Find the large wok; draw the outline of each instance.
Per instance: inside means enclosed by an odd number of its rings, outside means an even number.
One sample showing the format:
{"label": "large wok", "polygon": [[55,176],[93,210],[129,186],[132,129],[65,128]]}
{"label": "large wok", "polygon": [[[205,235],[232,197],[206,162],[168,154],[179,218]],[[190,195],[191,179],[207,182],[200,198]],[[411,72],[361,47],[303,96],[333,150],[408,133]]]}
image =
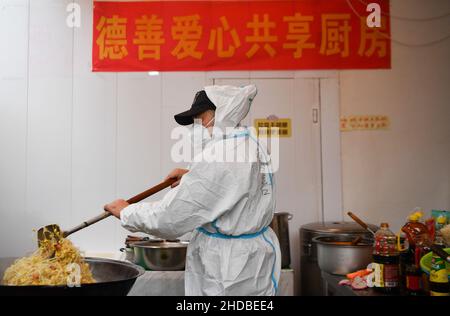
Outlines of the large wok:
{"label": "large wok", "polygon": [[[137,278],[146,271],[142,268],[130,263],[120,261],[96,258],[86,258],[86,262],[89,264],[94,277],[98,283],[82,285],[79,287],[57,286],[9,286],[0,284],[0,296],[125,296],[129,293]],[[5,271],[15,260],[15,258],[0,258],[0,280],[2,279]]]}

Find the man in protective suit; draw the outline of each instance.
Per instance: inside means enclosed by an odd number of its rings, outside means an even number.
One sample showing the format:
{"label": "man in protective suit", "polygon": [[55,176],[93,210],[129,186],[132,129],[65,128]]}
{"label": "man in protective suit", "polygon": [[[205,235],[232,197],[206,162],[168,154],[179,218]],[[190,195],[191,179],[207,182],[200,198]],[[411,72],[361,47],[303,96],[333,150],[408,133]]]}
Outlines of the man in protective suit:
{"label": "man in protective suit", "polygon": [[[188,169],[176,169],[167,177],[179,179],[161,201],[149,203],[142,203],[130,205],[124,200],[118,200],[106,205],[105,209],[121,220],[123,227],[133,232],[142,232],[166,239],[175,239],[189,232],[193,232],[187,253],[185,280],[185,295],[226,295],[237,296],[276,295],[281,271],[281,258],[279,244],[276,236],[269,226],[272,220],[275,207],[275,193],[274,180],[267,150],[260,144],[252,131],[239,125],[246,116],[257,91],[254,85],[242,87],[222,86],[209,86],[197,93],[191,109],[175,116],[176,121],[181,125],[192,125],[192,135],[201,134],[202,153],[208,152],[213,159],[195,159]],[[223,156],[234,157],[233,162],[226,159],[214,159],[220,152]],[[233,150],[233,154],[227,155],[229,150]]]}

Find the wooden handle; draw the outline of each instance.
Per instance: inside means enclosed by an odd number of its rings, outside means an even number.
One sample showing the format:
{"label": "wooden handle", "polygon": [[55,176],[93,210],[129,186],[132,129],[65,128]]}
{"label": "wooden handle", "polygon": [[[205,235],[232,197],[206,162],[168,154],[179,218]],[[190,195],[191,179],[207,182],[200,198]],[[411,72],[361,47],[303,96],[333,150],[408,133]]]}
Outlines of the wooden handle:
{"label": "wooden handle", "polygon": [[133,204],[139,202],[164,189],[170,186],[178,180],[174,178],[171,178],[141,193],[127,200],[128,204]]}
{"label": "wooden handle", "polygon": [[[178,180],[176,179],[169,179],[129,199],[127,201],[130,205],[141,201],[162,190],[170,186]],[[90,226],[111,216],[111,213],[105,212],[100,215],[89,220],[70,230],[63,233],[64,237],[66,237],[85,228]]]}
{"label": "wooden handle", "polygon": [[443,249],[432,244],[431,244],[427,246],[429,246],[429,247],[433,252],[444,260],[450,263],[450,255],[444,250]]}
{"label": "wooden handle", "polygon": [[354,214],[351,212],[346,213],[356,222],[365,229],[372,233],[373,234],[375,234],[376,233],[372,231],[366,223],[365,223],[359,218]]}
{"label": "wooden handle", "polygon": [[351,245],[356,245],[362,240],[362,236],[358,236],[353,240],[351,241]]}
{"label": "wooden handle", "polygon": [[368,227],[364,222],[351,212],[346,213],[356,222],[365,229],[369,228]]}

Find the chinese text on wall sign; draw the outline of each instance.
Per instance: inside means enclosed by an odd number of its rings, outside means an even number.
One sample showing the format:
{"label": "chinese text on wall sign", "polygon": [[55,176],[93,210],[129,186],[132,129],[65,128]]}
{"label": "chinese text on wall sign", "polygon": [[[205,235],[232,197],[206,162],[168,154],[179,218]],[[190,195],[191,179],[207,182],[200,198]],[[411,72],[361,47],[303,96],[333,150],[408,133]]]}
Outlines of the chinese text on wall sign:
{"label": "chinese text on wall sign", "polygon": [[359,116],[353,116],[341,117],[341,131],[365,130],[384,130],[388,129],[390,125],[390,121],[388,116],[382,115],[361,115]]}
{"label": "chinese text on wall sign", "polygon": [[[383,15],[381,28],[367,26],[366,19],[368,13],[362,2],[354,1],[358,16],[353,12],[345,0],[304,0],[280,1],[199,1],[106,2],[99,1],[94,3],[93,39],[93,71],[194,71],[217,70],[253,70],[390,68],[390,25],[388,17]],[[389,14],[389,0],[379,0],[383,14]]]}
{"label": "chinese text on wall sign", "polygon": [[291,137],[292,131],[291,119],[254,119],[254,125],[259,137],[269,137],[273,136],[282,137]]}

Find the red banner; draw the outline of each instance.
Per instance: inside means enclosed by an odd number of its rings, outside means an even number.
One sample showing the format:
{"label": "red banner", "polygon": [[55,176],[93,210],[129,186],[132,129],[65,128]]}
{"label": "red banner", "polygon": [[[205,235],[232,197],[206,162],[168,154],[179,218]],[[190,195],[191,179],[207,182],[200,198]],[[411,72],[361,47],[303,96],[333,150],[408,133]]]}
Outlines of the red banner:
{"label": "red banner", "polygon": [[199,71],[222,70],[283,70],[306,69],[359,69],[390,68],[391,55],[389,9],[389,0],[377,0],[382,12],[381,27],[368,27],[367,22],[368,13],[363,0],[298,0],[293,1],[173,1],[131,2],[94,2],[93,41],[93,71]]}

